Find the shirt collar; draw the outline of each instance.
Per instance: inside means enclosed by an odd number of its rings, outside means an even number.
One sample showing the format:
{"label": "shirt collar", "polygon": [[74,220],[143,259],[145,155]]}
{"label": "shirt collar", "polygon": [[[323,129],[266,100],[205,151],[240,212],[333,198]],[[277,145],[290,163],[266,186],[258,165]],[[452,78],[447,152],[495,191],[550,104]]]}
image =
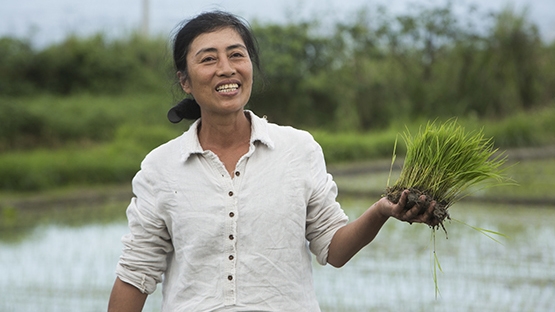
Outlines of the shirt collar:
{"label": "shirt collar", "polygon": [[[271,149],[274,149],[274,142],[269,135],[268,124],[266,117],[261,118],[256,115],[250,110],[244,110],[251,122],[251,137],[250,142],[253,144],[258,141],[262,143]],[[201,154],[204,152],[200,143],[197,130],[201,119],[199,118],[192,124],[186,132],[182,135],[181,140],[182,146],[181,153],[182,161],[186,161],[192,154]]]}

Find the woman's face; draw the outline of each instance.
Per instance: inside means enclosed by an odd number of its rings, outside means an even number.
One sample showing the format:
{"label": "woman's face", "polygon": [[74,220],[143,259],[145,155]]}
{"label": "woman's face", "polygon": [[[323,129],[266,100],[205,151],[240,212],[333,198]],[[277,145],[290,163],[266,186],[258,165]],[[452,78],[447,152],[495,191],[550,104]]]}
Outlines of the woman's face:
{"label": "woman's face", "polygon": [[213,32],[201,34],[192,42],[187,55],[188,75],[185,80],[180,71],[178,74],[184,92],[191,93],[201,108],[202,115],[213,114],[224,115],[241,111],[247,103],[250,97],[253,83],[253,67],[246,47],[240,35],[233,28],[223,28]]}

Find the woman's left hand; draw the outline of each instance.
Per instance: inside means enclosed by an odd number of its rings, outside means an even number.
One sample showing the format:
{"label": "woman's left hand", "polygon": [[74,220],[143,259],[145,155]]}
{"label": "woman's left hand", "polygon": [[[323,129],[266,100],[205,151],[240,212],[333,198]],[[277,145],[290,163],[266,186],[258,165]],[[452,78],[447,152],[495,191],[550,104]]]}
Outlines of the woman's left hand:
{"label": "woman's left hand", "polygon": [[407,222],[411,224],[415,222],[418,223],[424,223],[431,227],[437,226],[439,224],[439,220],[435,217],[433,212],[437,201],[427,199],[425,195],[421,195],[415,205],[408,209],[405,208],[408,198],[409,190],[404,190],[397,204],[392,203],[384,197],[380,200],[383,207],[390,212],[383,213],[396,219]]}

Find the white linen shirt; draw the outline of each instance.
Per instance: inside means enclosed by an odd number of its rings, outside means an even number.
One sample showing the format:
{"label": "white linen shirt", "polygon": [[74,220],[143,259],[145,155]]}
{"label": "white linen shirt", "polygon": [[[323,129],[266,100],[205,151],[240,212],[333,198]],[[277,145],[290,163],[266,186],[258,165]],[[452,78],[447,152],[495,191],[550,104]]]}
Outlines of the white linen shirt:
{"label": "white linen shirt", "polygon": [[252,130],[249,150],[238,162],[232,178],[214,152],[202,149],[197,136],[198,120],[181,136],[155,149],[147,155],[133,181],[134,196],[127,210],[130,233],[122,237],[124,248],[115,272],[122,281],[132,284],[144,293],[152,293],[163,279],[163,311],[320,311],[314,290],[310,250],[322,266],[327,263],[328,247],[335,232],[349,221],[336,200],[337,186],[327,172],[321,148],[308,132],[269,123],[248,111],[244,112],[250,116]]}

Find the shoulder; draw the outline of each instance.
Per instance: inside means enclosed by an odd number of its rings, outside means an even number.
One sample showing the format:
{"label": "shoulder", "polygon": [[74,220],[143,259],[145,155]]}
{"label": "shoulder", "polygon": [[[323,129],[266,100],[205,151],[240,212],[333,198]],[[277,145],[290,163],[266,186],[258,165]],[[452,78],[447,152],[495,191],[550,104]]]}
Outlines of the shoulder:
{"label": "shoulder", "polygon": [[181,148],[183,139],[183,135],[180,136],[162,144],[152,150],[146,155],[141,164],[141,169],[148,169],[157,170],[169,165],[179,162],[182,158]]}
{"label": "shoulder", "polygon": [[198,120],[191,125],[190,125],[189,129],[177,137],[157,147],[148,153],[144,159],[141,166],[142,168],[148,166],[157,168],[168,167],[172,168],[185,162],[191,154],[202,153],[202,148],[198,141],[197,132],[196,130],[199,122]]}
{"label": "shoulder", "polygon": [[303,150],[307,148],[313,149],[319,146],[311,134],[307,131],[288,126],[279,125],[269,121],[264,117],[260,118],[250,111],[248,111],[251,117],[253,133],[251,139],[255,141],[259,141],[263,143],[271,149],[284,150],[289,150],[292,148]]}
{"label": "shoulder", "polygon": [[275,142],[277,146],[291,146],[301,150],[312,150],[317,149],[320,147],[310,132],[289,126],[283,126],[271,123],[269,123],[268,127],[270,135]]}

